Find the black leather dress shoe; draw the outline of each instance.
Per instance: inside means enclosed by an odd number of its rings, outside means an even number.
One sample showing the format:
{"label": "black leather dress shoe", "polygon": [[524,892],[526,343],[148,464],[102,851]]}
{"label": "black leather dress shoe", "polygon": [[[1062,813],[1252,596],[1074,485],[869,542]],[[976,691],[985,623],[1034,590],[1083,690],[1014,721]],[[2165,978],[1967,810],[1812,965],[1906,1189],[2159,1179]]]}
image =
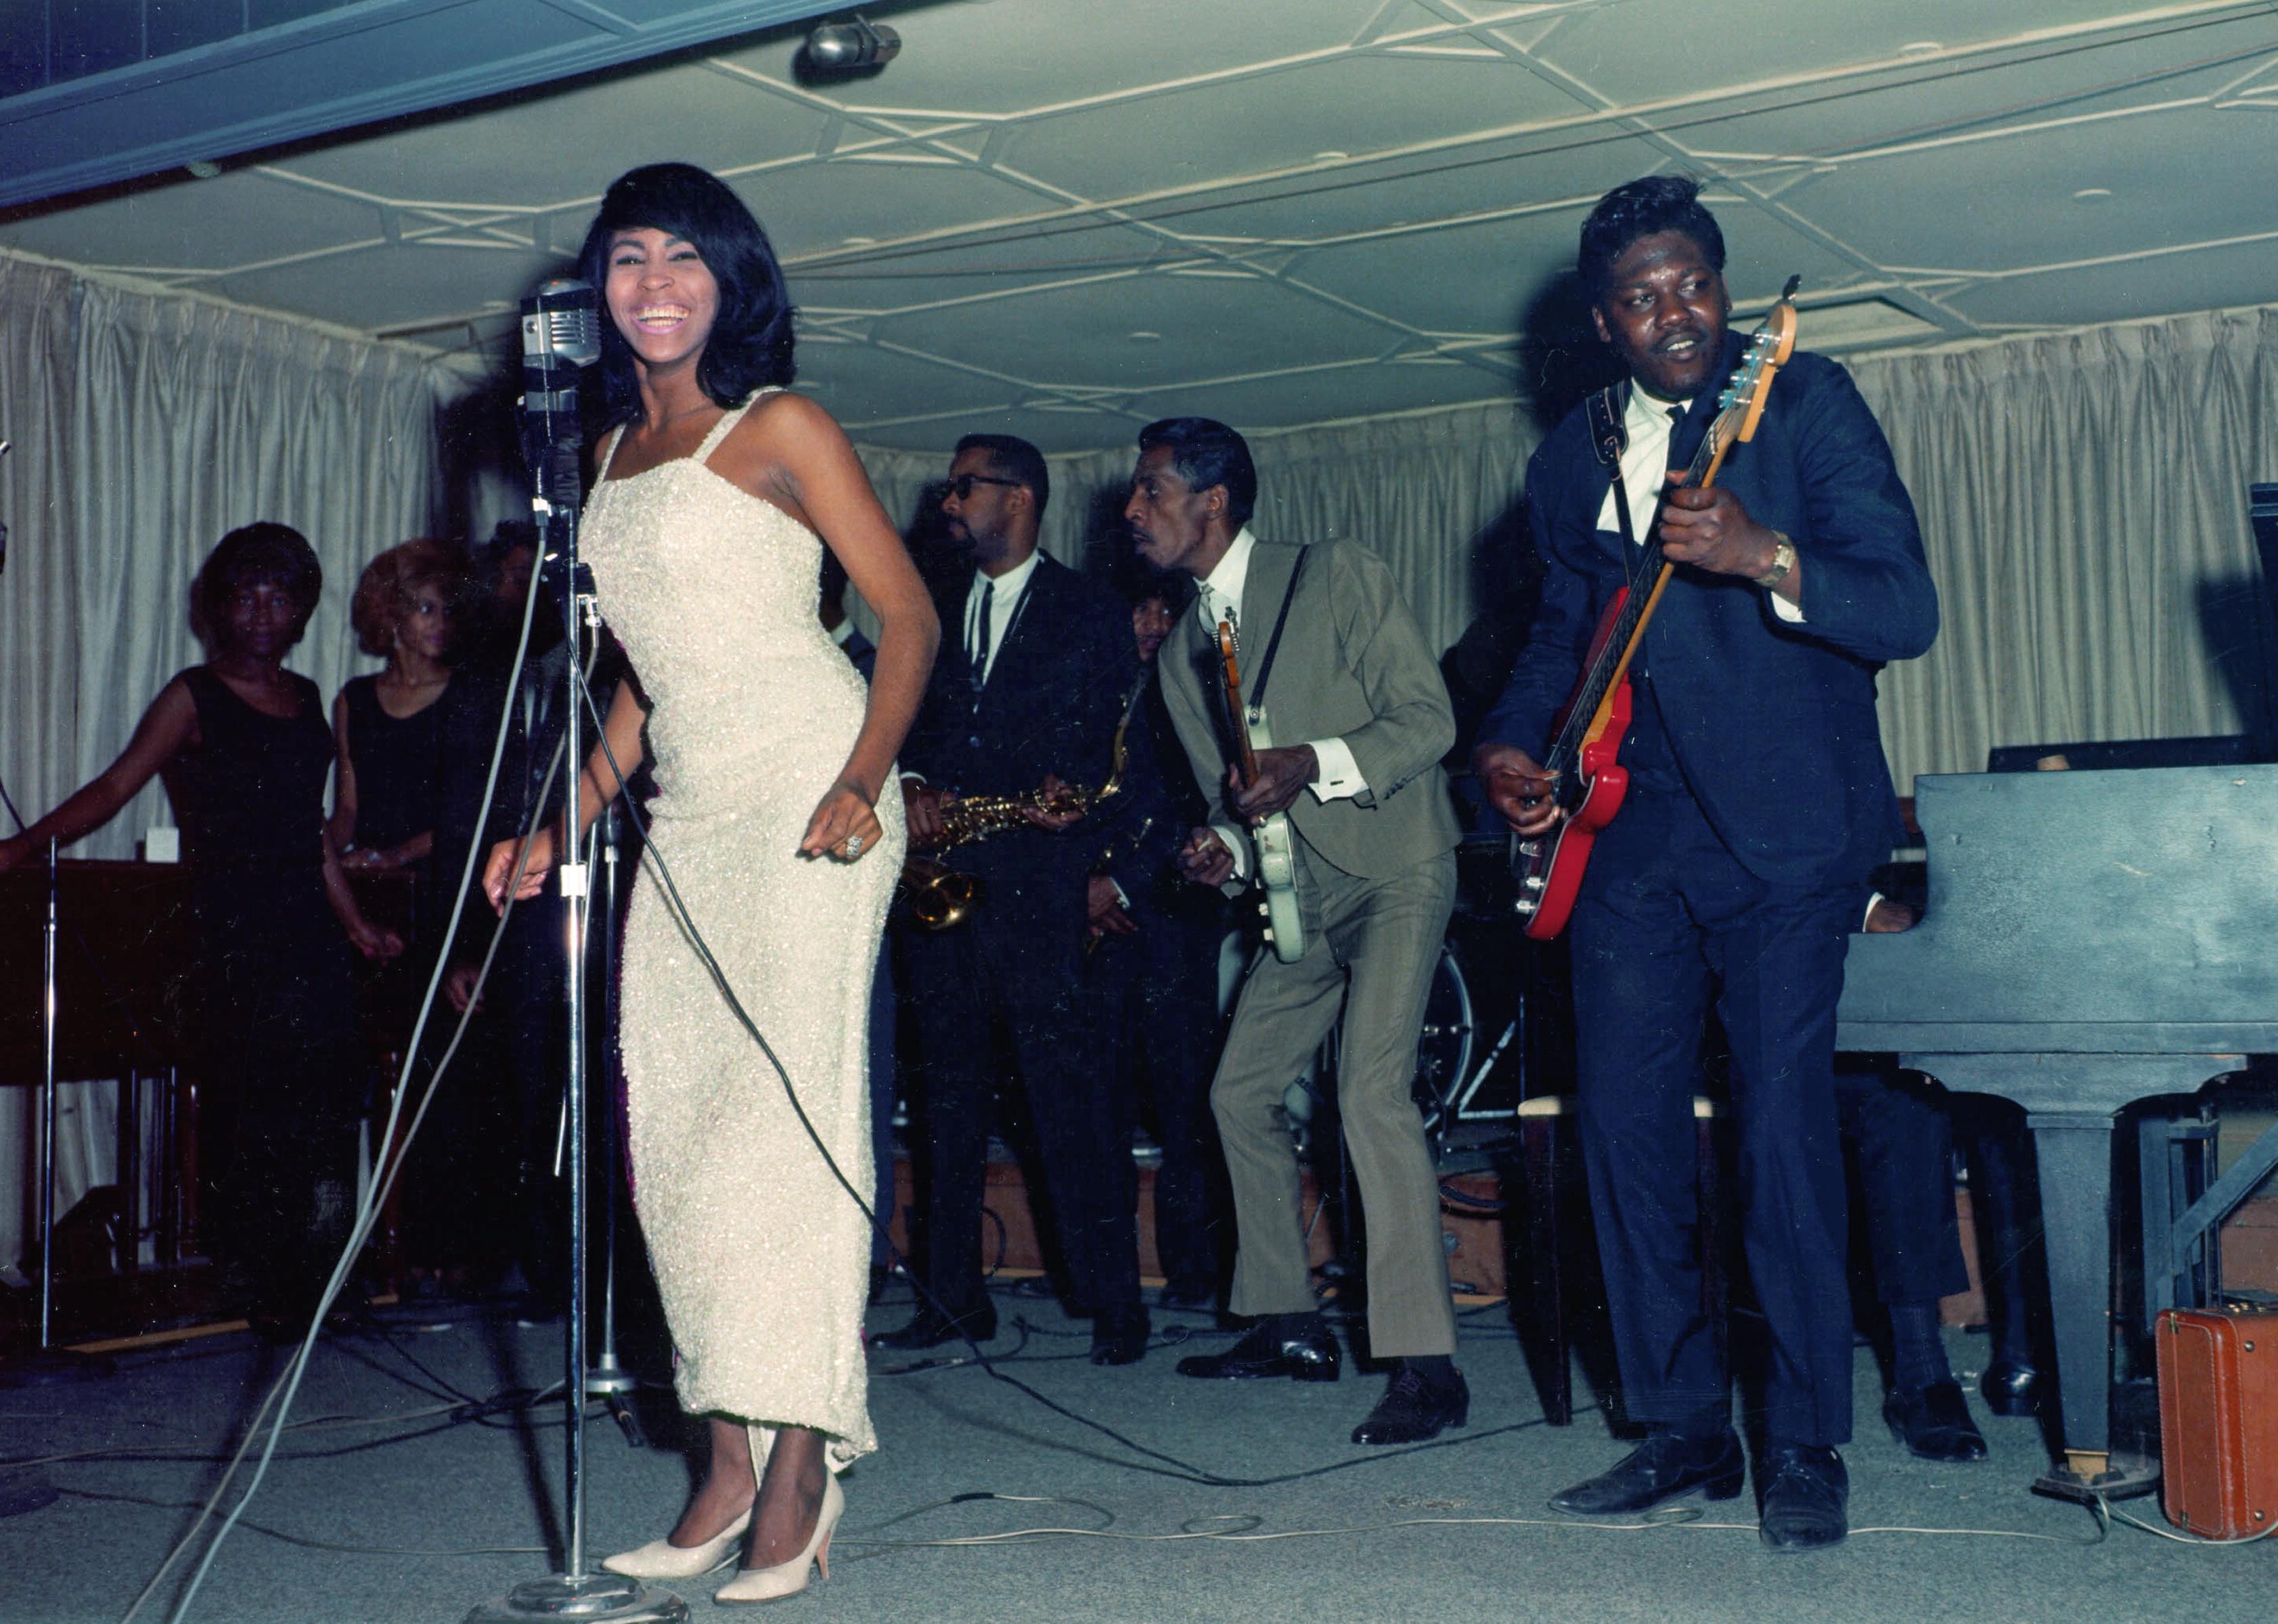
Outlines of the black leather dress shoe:
{"label": "black leather dress shoe", "polygon": [[1319,1326],[1301,1336],[1281,1335],[1269,1320],[1254,1326],[1224,1353],[1189,1356],[1181,1359],[1175,1368],[1178,1375],[1205,1379],[1257,1379],[1280,1377],[1310,1382],[1335,1381],[1340,1374],[1341,1358],[1335,1338],[1326,1328]]}
{"label": "black leather dress shoe", "polygon": [[1090,1362],[1101,1366],[1122,1366],[1138,1362],[1147,1351],[1150,1325],[1146,1308],[1135,1306],[1100,1311],[1094,1315],[1092,1341],[1089,1354]]}
{"label": "black leather dress shoe", "polygon": [[1959,1383],[1947,1378],[1915,1391],[1893,1391],[1886,1399],[1883,1413],[1894,1437],[1918,1458],[1944,1462],[1984,1460],[1987,1453],[1985,1440],[1969,1414]]}
{"label": "black leather dress shoe", "polygon": [[1350,1436],[1354,1444],[1376,1445],[1415,1443],[1430,1439],[1449,1426],[1461,1427],[1467,1422],[1469,1390],[1459,1372],[1455,1375],[1453,1386],[1444,1386],[1428,1380],[1405,1363],[1394,1375],[1385,1395]]}
{"label": "black leather dress shoe", "polygon": [[1831,1448],[1777,1443],[1768,1445],[1757,1468],[1762,1490],[1759,1528],[1762,1543],[1774,1551],[1787,1552],[1823,1548],[1841,1542],[1846,1536],[1847,1475],[1839,1454]]}
{"label": "black leather dress shoe", "polygon": [[2006,1417],[2030,1416],[2037,1413],[2041,1394],[2041,1373],[2030,1364],[2003,1360],[1991,1364],[1981,1379],[1981,1394],[1990,1412]]}
{"label": "black leather dress shoe", "polygon": [[1552,1509],[1586,1515],[1626,1514],[1642,1511],[1700,1487],[1711,1500],[1729,1499],[1738,1495],[1744,1481],[1746,1463],[1738,1437],[1729,1430],[1714,1441],[1689,1438],[1676,1433],[1656,1433],[1605,1473],[1565,1490],[1549,1499]]}
{"label": "black leather dress shoe", "polygon": [[874,1340],[877,1345],[898,1350],[920,1350],[968,1338],[975,1343],[986,1342],[996,1337],[997,1314],[993,1305],[984,1305],[959,1315],[946,1315],[928,1304],[921,1306],[913,1318],[901,1329],[879,1335]]}

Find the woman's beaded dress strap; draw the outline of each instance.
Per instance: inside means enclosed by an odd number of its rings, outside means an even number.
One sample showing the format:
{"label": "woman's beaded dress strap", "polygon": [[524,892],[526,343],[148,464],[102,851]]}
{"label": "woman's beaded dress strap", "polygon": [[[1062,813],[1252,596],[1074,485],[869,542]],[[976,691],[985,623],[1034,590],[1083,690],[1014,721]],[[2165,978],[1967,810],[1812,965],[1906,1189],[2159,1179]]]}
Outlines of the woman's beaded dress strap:
{"label": "woman's beaded dress strap", "polygon": [[699,464],[707,463],[710,456],[750,409],[768,395],[781,391],[780,386],[767,386],[756,391],[739,406],[727,412],[707,436],[689,460]]}

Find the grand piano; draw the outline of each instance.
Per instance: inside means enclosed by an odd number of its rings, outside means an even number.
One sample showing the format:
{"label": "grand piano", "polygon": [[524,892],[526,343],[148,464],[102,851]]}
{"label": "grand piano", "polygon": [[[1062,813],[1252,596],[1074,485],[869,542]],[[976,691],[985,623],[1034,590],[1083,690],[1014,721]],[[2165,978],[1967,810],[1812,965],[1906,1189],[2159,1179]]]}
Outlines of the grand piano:
{"label": "grand piano", "polygon": [[[1853,937],[1838,1018],[1838,1049],[1890,1055],[1953,1090],[2001,1095],[2024,1107],[2037,1150],[2052,1308],[2063,1463],[2043,1485],[2083,1496],[2135,1488],[2109,1450],[2114,1249],[2114,1132],[2122,1108],[2149,1097],[2191,1095],[2259,1054],[2278,1053],[2278,764],[1922,777],[1915,811],[1926,850],[1930,901],[1922,922],[1908,933]],[[2168,1198],[2165,1155],[2144,1156],[2144,1313],[2173,1300],[2209,1230],[2278,1163],[2275,1128],[2178,1212]]]}

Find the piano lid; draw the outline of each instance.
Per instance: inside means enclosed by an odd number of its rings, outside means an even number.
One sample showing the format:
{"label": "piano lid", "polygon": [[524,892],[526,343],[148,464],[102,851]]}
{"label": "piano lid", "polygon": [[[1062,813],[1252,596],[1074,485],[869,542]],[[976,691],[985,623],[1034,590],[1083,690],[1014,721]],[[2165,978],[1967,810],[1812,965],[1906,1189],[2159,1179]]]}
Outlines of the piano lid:
{"label": "piano lid", "polygon": [[1923,922],[1906,934],[1854,936],[1848,953],[1838,1047],[1847,1051],[2160,1053],[2278,1051],[2278,764],[2163,769],[1923,776],[1916,782],[1916,809],[1927,854],[1929,903]]}

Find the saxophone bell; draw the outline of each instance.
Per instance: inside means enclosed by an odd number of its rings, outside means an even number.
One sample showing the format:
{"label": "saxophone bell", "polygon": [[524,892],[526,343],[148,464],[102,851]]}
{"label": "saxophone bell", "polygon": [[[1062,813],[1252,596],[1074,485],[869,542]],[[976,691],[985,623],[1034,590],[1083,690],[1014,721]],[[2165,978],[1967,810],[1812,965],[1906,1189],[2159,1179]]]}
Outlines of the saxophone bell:
{"label": "saxophone bell", "polygon": [[910,918],[924,930],[946,931],[963,922],[986,895],[982,881],[976,874],[955,870],[937,858],[913,853],[906,858],[900,881]]}

